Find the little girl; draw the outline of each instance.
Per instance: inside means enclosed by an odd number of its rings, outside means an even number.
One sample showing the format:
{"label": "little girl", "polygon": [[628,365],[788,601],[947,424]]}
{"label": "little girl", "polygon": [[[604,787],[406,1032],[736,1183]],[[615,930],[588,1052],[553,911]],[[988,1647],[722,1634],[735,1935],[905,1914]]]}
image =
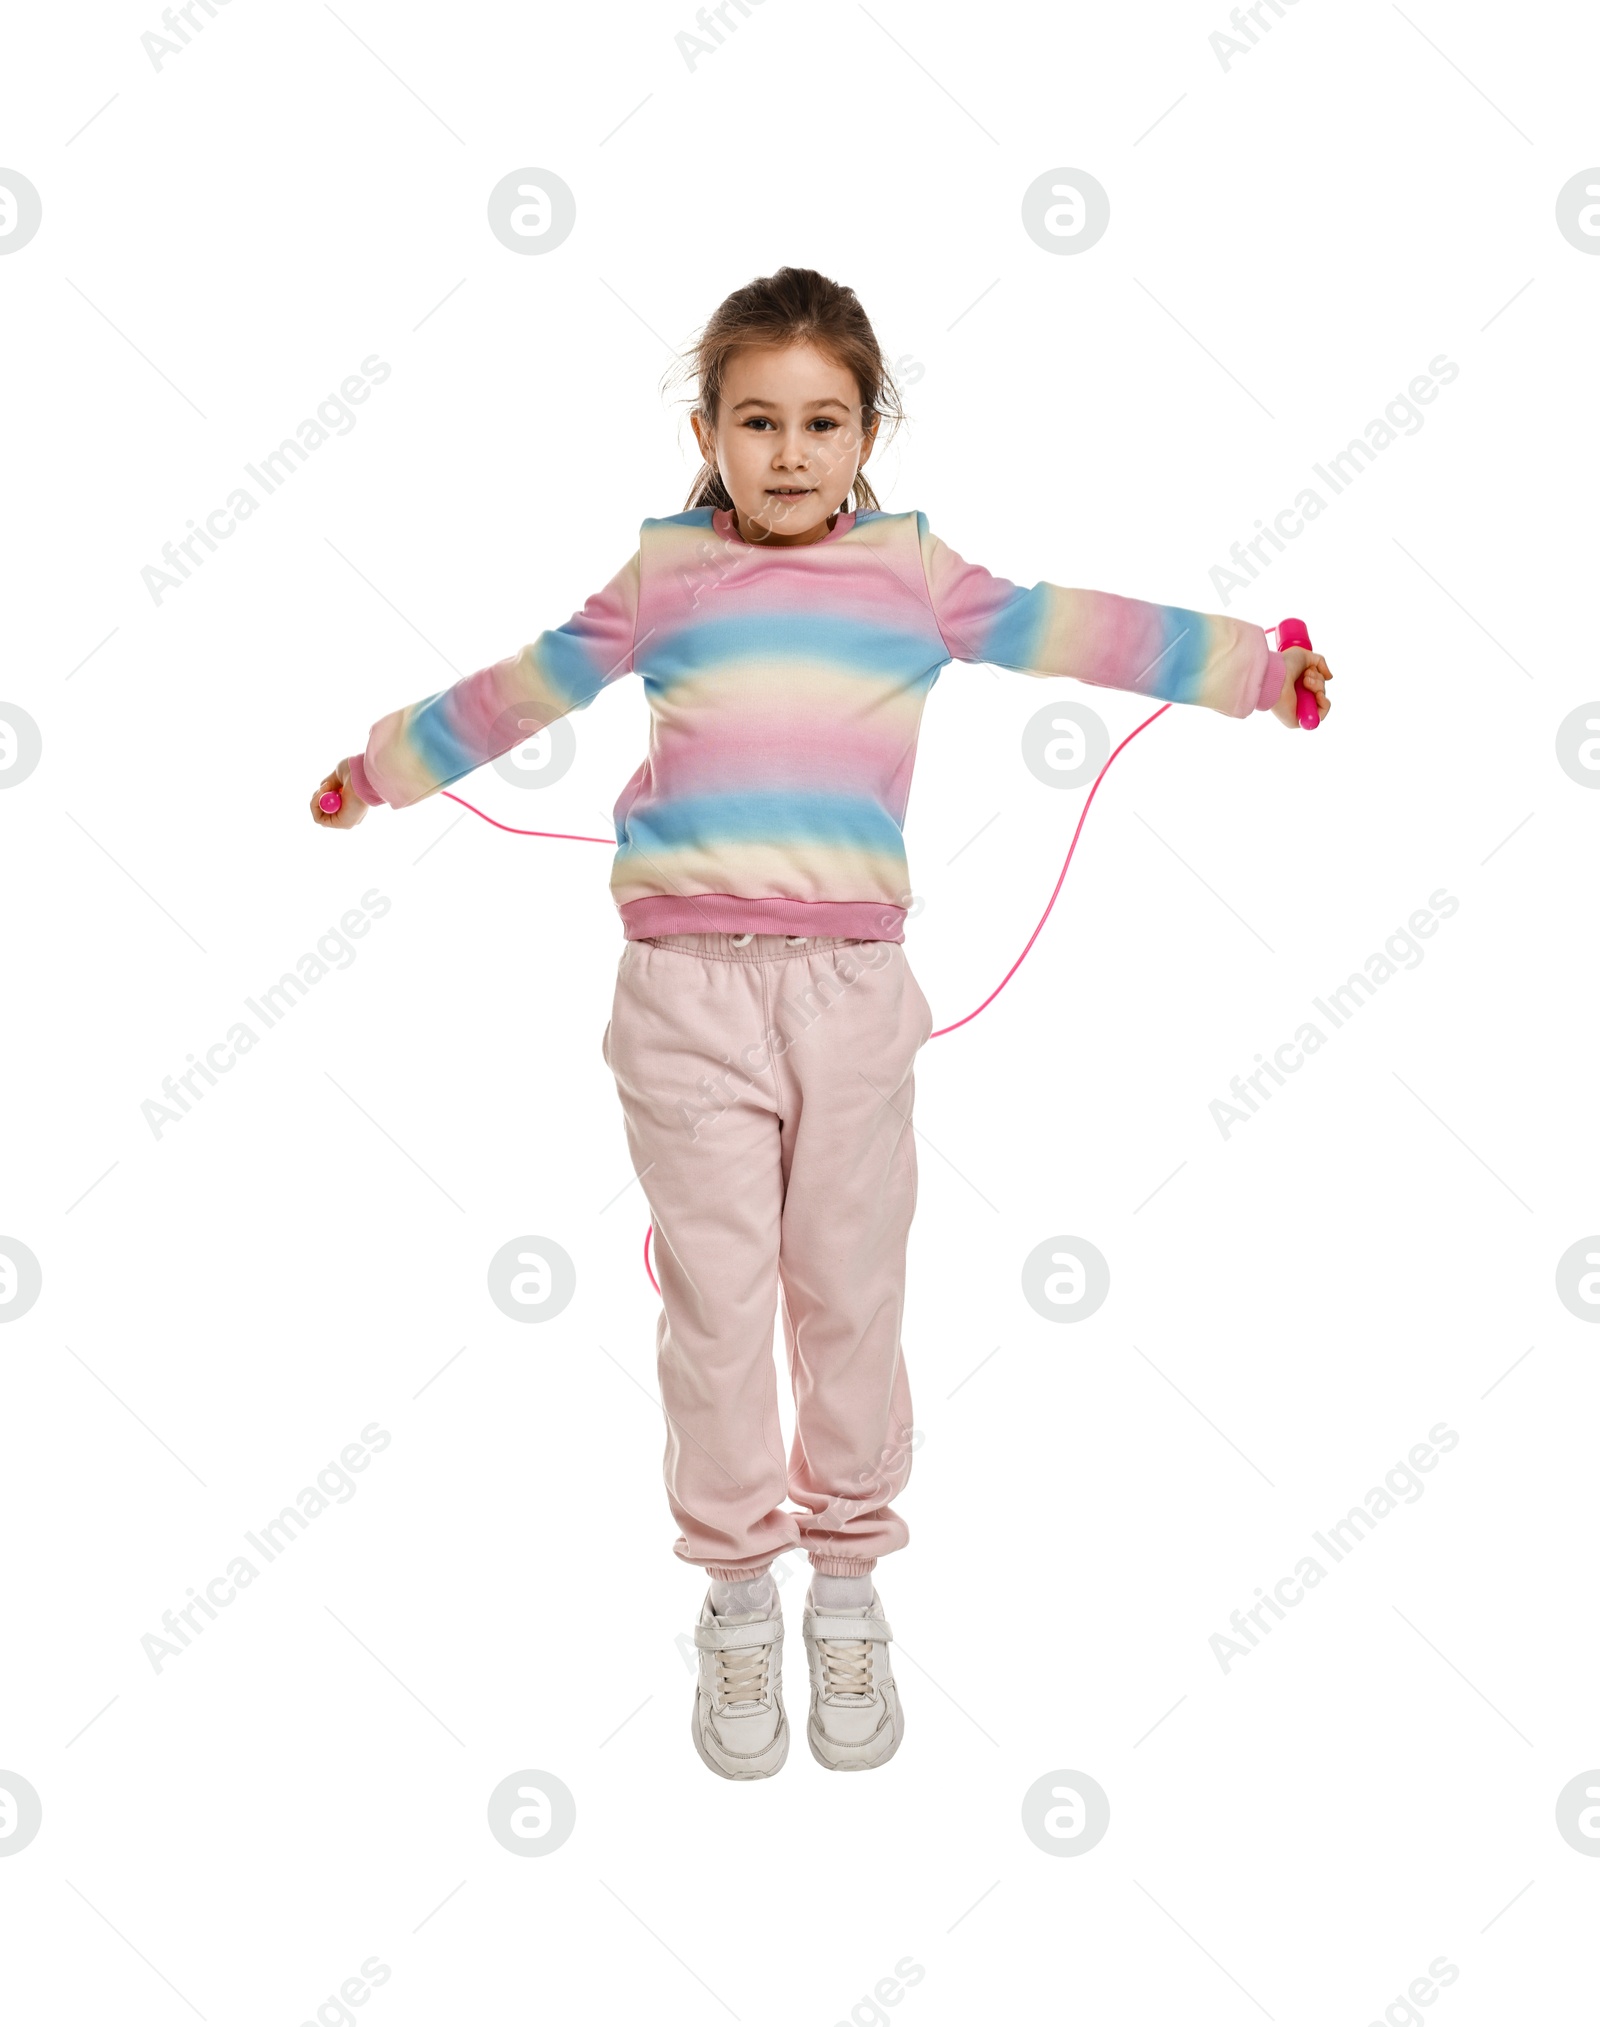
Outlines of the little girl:
{"label": "little girl", "polygon": [[[378,719],[363,752],[341,762],[311,799],[317,822],[347,829],[377,803],[407,807],[462,778],[636,669],[652,707],[649,752],[616,801],[612,891],[625,935],[602,1053],[617,1082],[630,1152],[652,1213],[662,1306],[656,1340],[676,1553],[710,1580],[694,1636],[700,1659],[691,1735],[705,1765],[726,1779],[761,1779],[784,1765],[789,1737],[780,1676],[783,1621],[770,1564],[798,1546],[814,1569],[802,1625],[810,1672],[809,1748],[829,1770],[881,1767],[898,1748],[904,1727],[874,1567],[909,1538],[891,1503],[909,1479],[912,1411],[900,1340],[907,1238],[917,1196],[912,1070],[933,1018],[904,954],[903,929],[910,884],[902,836],[921,712],[941,669],[953,659],[1084,681],[1245,717],[1267,708],[1294,729],[1297,677],[1328,712],[1326,662],[1302,648],[1279,652],[1248,622],[1041,582],[1026,590],[962,560],[916,511],[884,512],[860,469],[900,402],[857,296],[812,270],[786,267],[729,295],[697,340],[694,430],[704,461],[684,513],[643,521],[636,554],[564,625],[439,693]],[[779,1289],[796,1427],[788,1460],[781,1455],[772,1338]],[[343,807],[325,815],[318,797],[336,789]]]}

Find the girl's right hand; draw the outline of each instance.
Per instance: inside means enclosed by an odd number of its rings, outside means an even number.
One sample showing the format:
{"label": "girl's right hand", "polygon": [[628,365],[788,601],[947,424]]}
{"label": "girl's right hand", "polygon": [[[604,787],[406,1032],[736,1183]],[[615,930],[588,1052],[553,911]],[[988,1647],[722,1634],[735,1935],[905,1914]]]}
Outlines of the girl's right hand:
{"label": "girl's right hand", "polygon": [[[311,799],[311,812],[315,821],[324,827],[352,828],[365,816],[367,806],[350,786],[348,760],[343,758],[334,771],[324,777]],[[341,808],[334,814],[320,808],[320,795],[331,791],[337,791],[342,799]]]}

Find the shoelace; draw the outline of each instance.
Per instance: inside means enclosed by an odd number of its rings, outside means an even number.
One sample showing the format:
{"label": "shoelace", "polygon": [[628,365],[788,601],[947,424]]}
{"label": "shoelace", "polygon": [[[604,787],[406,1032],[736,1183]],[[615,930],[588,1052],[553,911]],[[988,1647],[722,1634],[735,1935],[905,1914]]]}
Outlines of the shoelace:
{"label": "shoelace", "polygon": [[823,1663],[823,1695],[871,1695],[873,1691],[871,1652],[867,1640],[857,1641],[820,1639],[817,1643]]}
{"label": "shoelace", "polygon": [[765,1703],[767,1696],[767,1677],[771,1646],[762,1646],[721,1651],[716,1655],[719,1696],[722,1706],[743,1702]]}

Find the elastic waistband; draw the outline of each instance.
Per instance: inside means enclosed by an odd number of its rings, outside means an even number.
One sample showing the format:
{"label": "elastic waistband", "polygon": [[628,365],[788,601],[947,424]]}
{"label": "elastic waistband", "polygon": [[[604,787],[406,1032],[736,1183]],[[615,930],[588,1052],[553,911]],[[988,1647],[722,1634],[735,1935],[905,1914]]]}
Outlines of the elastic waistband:
{"label": "elastic waistband", "polygon": [[841,947],[859,946],[874,939],[845,936],[793,936],[771,933],[692,932],[630,939],[633,943],[732,962],[763,962],[804,956]]}
{"label": "elastic waistband", "polygon": [[868,941],[902,941],[906,907],[879,901],[807,901],[778,896],[750,897],[710,892],[695,894],[643,894],[619,905],[625,935],[631,940],[719,932],[743,935],[755,921],[758,933],[855,938]]}

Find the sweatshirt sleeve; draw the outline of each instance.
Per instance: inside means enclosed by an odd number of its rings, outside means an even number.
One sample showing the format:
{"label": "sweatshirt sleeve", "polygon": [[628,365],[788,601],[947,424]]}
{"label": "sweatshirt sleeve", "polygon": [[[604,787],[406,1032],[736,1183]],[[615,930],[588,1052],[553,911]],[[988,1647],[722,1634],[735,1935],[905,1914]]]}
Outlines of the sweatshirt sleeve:
{"label": "sweatshirt sleeve", "polygon": [[1042,582],[1025,589],[965,561],[930,531],[925,514],[916,514],[924,575],[936,623],[953,659],[986,663],[1037,675],[1060,675],[1165,701],[1198,704],[1241,719],[1276,702],[1285,676],[1284,655],[1268,646],[1263,629],[1243,620]]}
{"label": "sweatshirt sleeve", "polygon": [[638,552],[562,626],[547,630],[512,655],[462,678],[450,687],[380,718],[372,727],[365,749],[348,760],[350,785],[363,802],[403,807],[416,803],[518,745],[569,711],[585,708],[604,687],[633,668],[641,557]]}

